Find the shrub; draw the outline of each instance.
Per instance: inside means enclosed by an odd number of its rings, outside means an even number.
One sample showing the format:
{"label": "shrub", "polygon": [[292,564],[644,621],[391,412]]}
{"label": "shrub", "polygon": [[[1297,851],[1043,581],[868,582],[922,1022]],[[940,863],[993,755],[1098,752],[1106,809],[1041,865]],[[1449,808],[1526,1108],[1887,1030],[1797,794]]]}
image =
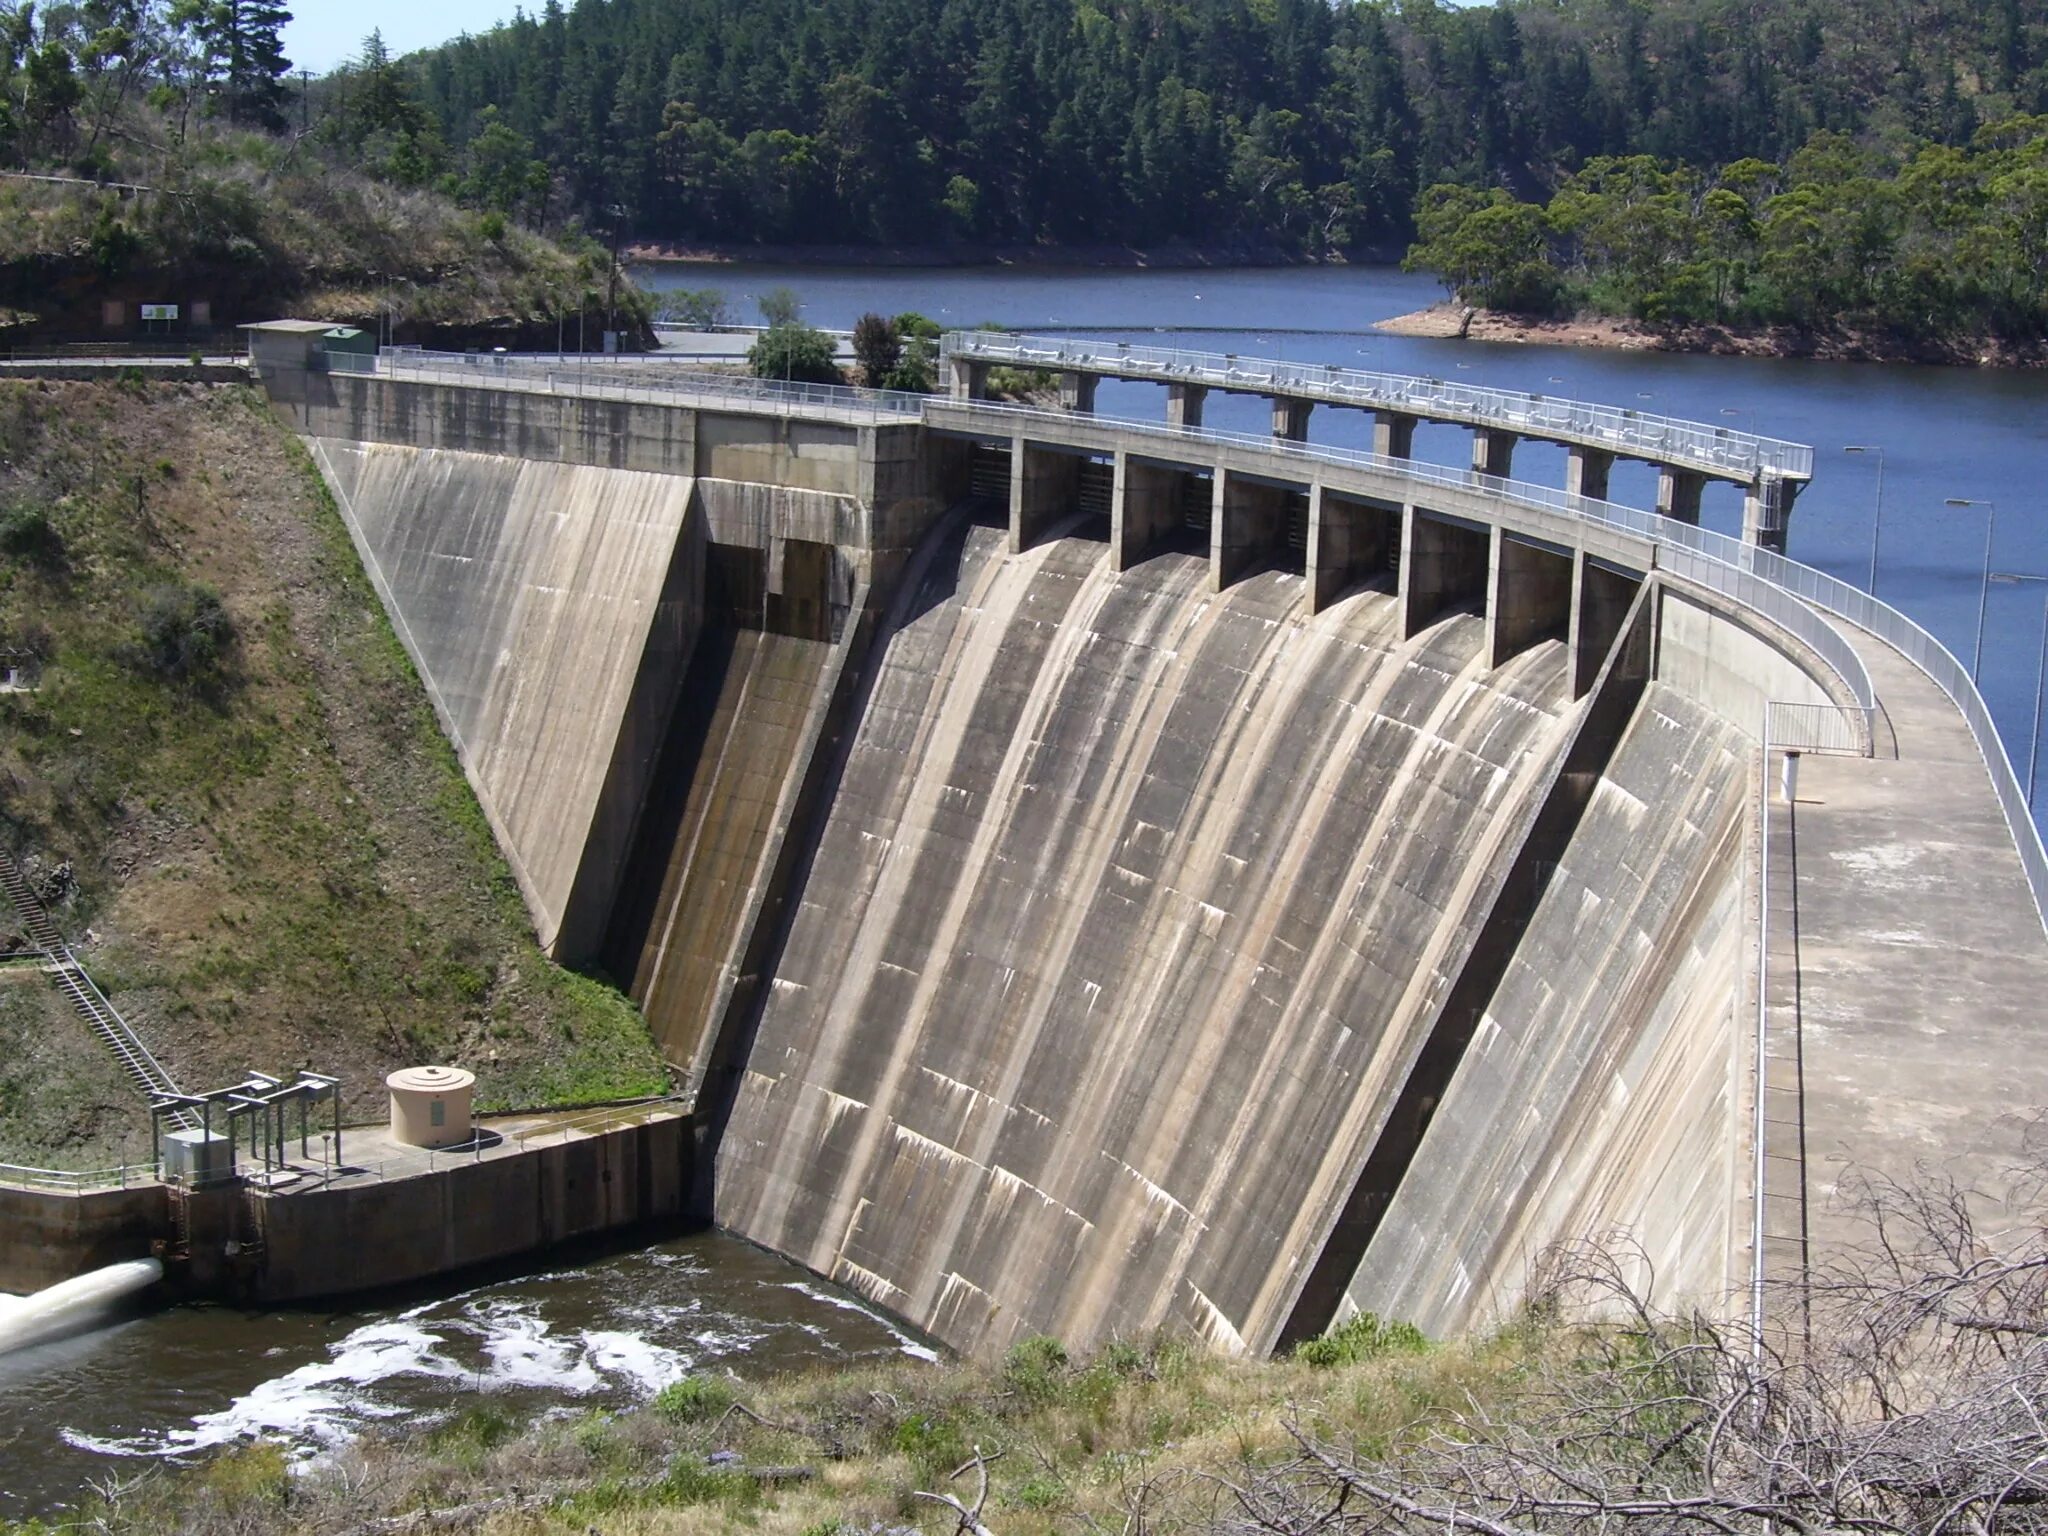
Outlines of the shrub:
{"label": "shrub", "polygon": [[217,594],[204,585],[168,583],[151,589],[144,599],[140,620],[140,640],[135,654],[142,669],[169,680],[199,685],[220,679],[235,638],[234,627]]}
{"label": "shrub", "polygon": [[898,1427],[893,1437],[894,1448],[912,1460],[921,1477],[929,1479],[943,1478],[969,1459],[970,1453],[966,1436],[958,1424],[937,1412],[919,1411],[906,1418]]}
{"label": "shrub", "polygon": [[833,340],[821,331],[795,320],[771,326],[760,335],[749,349],[748,360],[754,375],[759,378],[836,384],[842,381],[834,360]]}
{"label": "shrub", "polygon": [[479,221],[479,232],[483,240],[495,245],[503,242],[507,232],[507,220],[502,212],[495,210],[484,212]]}
{"label": "shrub", "polygon": [[18,505],[0,511],[0,553],[45,569],[53,569],[64,563],[65,541],[46,510],[39,506]]}
{"label": "shrub", "polygon": [[1046,1336],[1032,1336],[1020,1341],[1010,1349],[1004,1359],[1002,1375],[1005,1388],[1027,1403],[1037,1405],[1050,1401],[1059,1392],[1060,1382],[1069,1369],[1069,1355],[1059,1340]]}
{"label": "shrub", "polygon": [[697,1422],[717,1417],[730,1407],[736,1396],[733,1386],[722,1378],[693,1374],[669,1384],[656,1395],[653,1404],[655,1411],[664,1418],[674,1423]]}
{"label": "shrub", "polygon": [[718,289],[679,289],[668,292],[658,314],[661,320],[701,330],[708,330],[727,323],[728,312],[724,296]]}
{"label": "shrub", "polygon": [[1325,1335],[1304,1341],[1295,1348],[1295,1359],[1313,1367],[1328,1368],[1356,1364],[1390,1353],[1416,1353],[1427,1349],[1428,1341],[1414,1326],[1405,1322],[1384,1321],[1369,1312],[1363,1312]]}

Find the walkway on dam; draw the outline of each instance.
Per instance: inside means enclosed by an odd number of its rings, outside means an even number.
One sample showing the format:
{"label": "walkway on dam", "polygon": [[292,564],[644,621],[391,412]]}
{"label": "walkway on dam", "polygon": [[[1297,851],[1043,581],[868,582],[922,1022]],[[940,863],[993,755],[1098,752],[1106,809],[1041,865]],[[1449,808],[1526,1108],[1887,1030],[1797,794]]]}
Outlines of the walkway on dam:
{"label": "walkway on dam", "polygon": [[1766,1270],[1784,1276],[1869,1235],[1849,1218],[1861,1168],[1883,1167],[1902,1179],[1917,1162],[1949,1164],[1986,1199],[1998,1199],[2023,1153],[2024,1123],[2048,1103],[2048,1056],[2033,1046],[2048,994],[2048,940],[1987,767],[1954,702],[1923,671],[1884,641],[1852,628],[1880,704],[1872,758],[1808,754],[1801,759],[1795,804],[1785,804],[1771,771]]}

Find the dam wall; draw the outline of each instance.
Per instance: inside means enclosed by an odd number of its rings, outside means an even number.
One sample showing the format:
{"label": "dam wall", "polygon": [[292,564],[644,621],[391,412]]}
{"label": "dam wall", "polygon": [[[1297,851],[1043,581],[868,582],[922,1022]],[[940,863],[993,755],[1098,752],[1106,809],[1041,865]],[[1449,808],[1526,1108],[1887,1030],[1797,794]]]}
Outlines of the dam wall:
{"label": "dam wall", "polygon": [[1753,744],[1735,727],[1672,686],[1655,682],[1644,696],[1540,898],[1526,935],[1424,1136],[1416,1157],[1347,1291],[1343,1316],[1360,1310],[1409,1320],[1436,1337],[1495,1322],[1520,1301],[1542,1252],[1562,1235],[1628,1237],[1615,1251],[1662,1303],[1722,1301],[1737,1265],[1742,1100],[1746,1090],[1742,812],[1753,800]]}
{"label": "dam wall", "polygon": [[1268,1348],[1471,938],[1477,896],[1569,735],[1565,648],[1541,643],[1489,673],[1483,621],[1462,613],[1404,643],[1398,603],[1380,589],[1306,621],[1300,577],[1268,572],[1211,595],[1206,560],[1167,553],[1117,578],[1102,543],[1062,537],[1007,557],[1006,529],[974,524],[930,566],[907,621],[888,635],[780,954],[718,1149],[713,1211],[721,1224],[796,1257],[965,1348],[988,1352],[1029,1331],[1086,1343],[1163,1324],[1188,1327],[1232,1350]]}
{"label": "dam wall", "polygon": [[543,947],[560,959],[588,955],[599,942],[679,681],[701,626],[703,535],[688,477],[595,468],[469,452],[314,438],[312,448],[363,560],[519,882]]}
{"label": "dam wall", "polygon": [[[333,484],[392,510],[351,516],[359,548],[414,575],[380,585],[398,620],[471,606],[424,655],[483,695],[617,644],[621,682],[474,719],[541,765],[551,736],[576,740],[591,832],[554,829],[617,884],[609,896],[554,868],[565,931],[629,985],[697,1106],[699,1209],[978,1355],[1042,1331],[1081,1349],[1156,1326],[1190,1330],[1230,1351],[1265,1352],[1358,1309],[1412,1318],[1436,1333],[1488,1322],[1524,1295],[1533,1262],[1557,1241],[1623,1232],[1665,1298],[1713,1300],[1745,1265],[1746,1068],[1740,1027],[1754,890],[1741,818],[1766,705],[1814,705],[1867,745],[1863,661],[1826,621],[1762,601],[1760,578],[1625,525],[1398,465],[1277,458],[1264,446],[950,403],[888,425],[646,401],[502,403],[489,385],[327,378],[293,409],[370,437],[315,441]],[[578,518],[517,510],[576,474],[575,504],[626,508],[645,478],[675,530],[615,565],[585,561],[587,636],[549,648],[546,623],[500,630],[495,673],[479,658],[521,586],[558,587],[550,552]],[[575,410],[669,411],[602,465]],[[619,609],[673,603],[674,643],[635,640]],[[497,523],[518,549],[495,576],[470,524]],[[455,420],[377,390],[461,394]],[[630,548],[632,516],[611,510],[593,548]]]}

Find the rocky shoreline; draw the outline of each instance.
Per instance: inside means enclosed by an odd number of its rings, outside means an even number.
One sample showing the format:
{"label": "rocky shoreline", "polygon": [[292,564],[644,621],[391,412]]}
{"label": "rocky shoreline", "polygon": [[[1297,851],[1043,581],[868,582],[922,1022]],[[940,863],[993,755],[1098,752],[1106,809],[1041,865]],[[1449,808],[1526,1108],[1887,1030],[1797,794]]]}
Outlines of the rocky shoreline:
{"label": "rocky shoreline", "polygon": [[2025,368],[2048,366],[2048,349],[1983,337],[1948,343],[1851,331],[1817,333],[1781,328],[1744,329],[1706,325],[1659,327],[1633,320],[1594,315],[1552,319],[1521,316],[1445,302],[1376,323],[1375,329],[1388,334],[1427,338],[1775,358],[1988,367]]}

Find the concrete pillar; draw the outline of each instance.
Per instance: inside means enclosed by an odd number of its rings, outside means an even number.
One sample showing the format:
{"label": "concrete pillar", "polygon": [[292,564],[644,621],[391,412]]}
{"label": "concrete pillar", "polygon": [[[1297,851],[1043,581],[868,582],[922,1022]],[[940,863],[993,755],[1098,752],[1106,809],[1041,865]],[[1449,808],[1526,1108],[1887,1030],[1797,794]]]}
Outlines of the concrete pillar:
{"label": "concrete pillar", "polygon": [[1475,428],[1473,432],[1472,468],[1476,473],[1504,478],[1511,474],[1513,452],[1518,439],[1516,434],[1497,429]]}
{"label": "concrete pillar", "polygon": [[1050,524],[1077,509],[1081,458],[1034,446],[1023,438],[1013,439],[1010,511],[1009,552],[1020,553],[1032,546]]}
{"label": "concrete pillar", "polygon": [[1781,553],[1785,550],[1791,511],[1798,493],[1806,482],[1792,481],[1774,477],[1763,477],[1746,491],[1742,537],[1746,542]]}
{"label": "concrete pillar", "polygon": [[1643,578],[1581,556],[1576,563],[1575,592],[1569,637],[1573,698],[1579,698],[1589,692],[1625,621]]}
{"label": "concrete pillar", "polygon": [[1609,481],[1615,455],[1610,452],[1586,447],[1570,447],[1568,451],[1566,479],[1566,491],[1568,495],[1596,500],[1607,500],[1609,493]]}
{"label": "concrete pillar", "polygon": [[949,387],[950,397],[957,400],[981,400],[987,398],[987,384],[988,364],[975,359],[953,356],[948,359]]}
{"label": "concrete pillar", "polygon": [[1115,457],[1112,508],[1111,569],[1120,574],[1140,562],[1161,540],[1169,536],[1180,519],[1181,473],[1169,467],[1135,459],[1120,449]]}
{"label": "concrete pillar", "polygon": [[1277,396],[1272,399],[1272,436],[1278,440],[1299,442],[1306,441],[1308,421],[1313,407],[1313,401]]}
{"label": "concrete pillar", "polygon": [[1566,640],[1571,624],[1575,561],[1571,552],[1533,543],[1505,533],[1496,525],[1491,540],[1490,581],[1486,612],[1488,665],[1497,668],[1524,650],[1550,639]]}
{"label": "concrete pillar", "polygon": [[1309,493],[1306,571],[1310,614],[1322,611],[1357,584],[1385,572],[1398,539],[1402,516],[1400,506],[1368,502],[1333,494],[1316,484]]}
{"label": "concrete pillar", "polygon": [[1287,492],[1279,487],[1257,482],[1219,466],[1214,475],[1211,526],[1211,590],[1220,592],[1246,574],[1273,561],[1284,552]]}
{"label": "concrete pillar", "polygon": [[1177,383],[1168,385],[1168,394],[1166,419],[1169,426],[1194,428],[1202,425],[1203,407],[1208,391],[1206,386],[1192,384]]}
{"label": "concrete pillar", "polygon": [[1373,452],[1381,457],[1405,459],[1412,457],[1412,444],[1417,421],[1416,417],[1389,411],[1375,411],[1374,416]]}
{"label": "concrete pillar", "polygon": [[1059,382],[1061,409],[1072,412],[1092,414],[1095,410],[1096,391],[1099,380],[1099,375],[1074,371],[1060,373]]}
{"label": "concrete pillar", "polygon": [[1410,639],[1448,610],[1485,602],[1489,583],[1492,529],[1450,521],[1410,506],[1404,509],[1400,556],[1399,593],[1403,618],[1403,639]]}
{"label": "concrete pillar", "polygon": [[1705,481],[1704,474],[1669,466],[1660,469],[1657,498],[1657,510],[1660,514],[1691,525],[1697,525],[1700,518],[1701,497]]}

